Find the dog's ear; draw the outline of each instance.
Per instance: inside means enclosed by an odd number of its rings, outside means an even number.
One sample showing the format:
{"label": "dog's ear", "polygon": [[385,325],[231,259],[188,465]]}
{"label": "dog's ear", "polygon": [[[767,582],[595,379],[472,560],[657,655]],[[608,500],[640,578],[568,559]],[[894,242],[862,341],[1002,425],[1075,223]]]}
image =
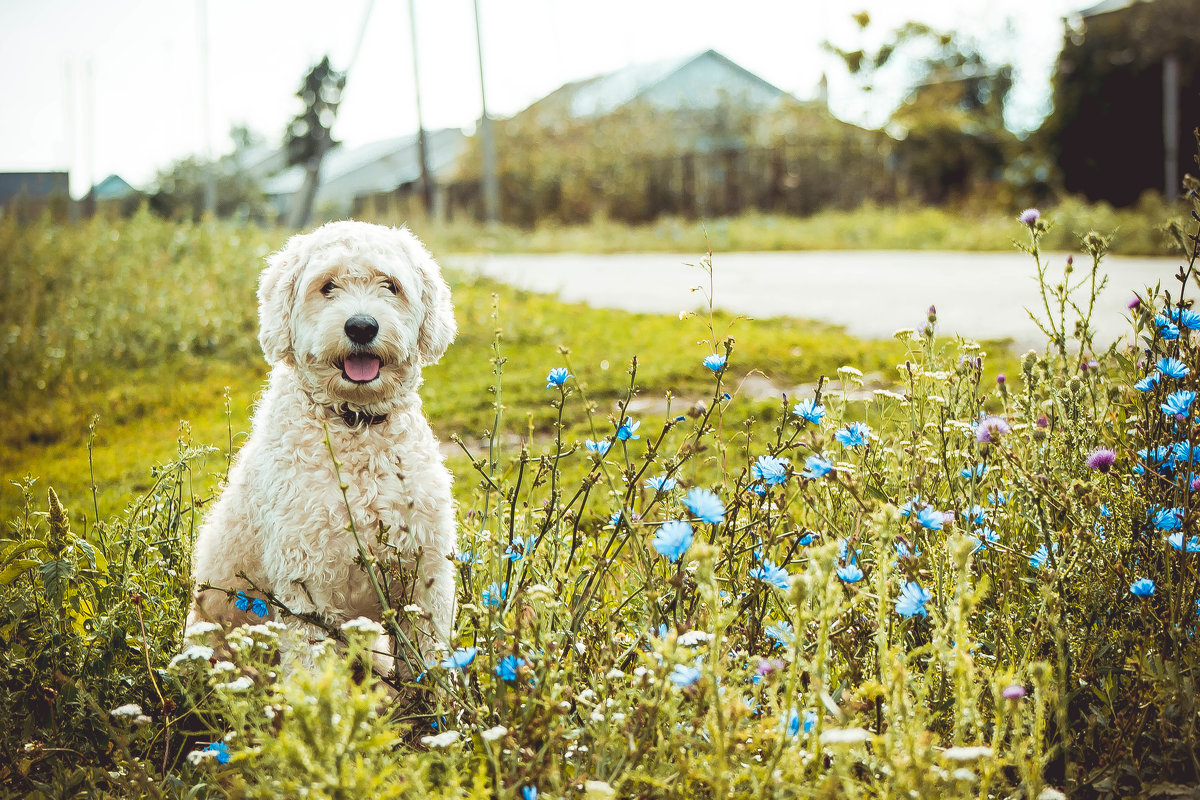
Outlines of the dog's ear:
{"label": "dog's ear", "polygon": [[281,250],[267,257],[267,265],[261,274],[258,291],[259,311],[259,341],[268,364],[292,363],[291,319],[298,277],[301,271],[298,236],[293,236]]}
{"label": "dog's ear", "polygon": [[422,303],[426,311],[419,327],[417,342],[421,366],[427,366],[436,363],[443,355],[456,336],[457,330],[449,288],[443,277],[439,266],[421,242],[406,229],[401,229],[396,232],[401,236],[404,248],[420,281]]}

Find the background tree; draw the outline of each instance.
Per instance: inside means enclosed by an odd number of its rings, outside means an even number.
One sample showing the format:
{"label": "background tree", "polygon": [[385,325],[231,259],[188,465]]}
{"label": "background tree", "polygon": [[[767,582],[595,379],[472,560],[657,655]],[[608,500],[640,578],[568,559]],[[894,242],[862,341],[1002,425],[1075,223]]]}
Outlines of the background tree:
{"label": "background tree", "polygon": [[[999,181],[1017,141],[1004,122],[1005,103],[1012,85],[1012,67],[990,62],[975,42],[954,32],[940,31],[921,23],[909,22],[892,32],[877,49],[843,49],[828,43],[827,47],[841,58],[850,74],[858,80],[865,91],[872,91],[892,73],[907,68],[908,94],[891,115],[885,128],[895,140],[893,166],[901,173],[904,191],[928,202],[943,202],[991,188]],[[870,24],[870,17],[863,12],[853,17],[864,32]]]}
{"label": "background tree", "polygon": [[[236,217],[243,220],[262,221],[270,216],[264,194],[257,178],[245,169],[245,158],[248,153],[261,145],[263,141],[243,126],[234,126],[230,134],[234,144],[234,151],[216,161],[216,201],[215,214],[219,217]],[[188,156],[159,172],[154,181],[155,188],[149,195],[149,207],[158,215],[169,219],[199,221],[205,208],[205,184],[211,164],[198,156]]]}
{"label": "background tree", "polygon": [[318,186],[321,163],[326,152],[340,143],[333,139],[331,132],[346,81],[346,73],[333,70],[326,55],[305,76],[297,96],[305,103],[304,111],[293,119],[287,128],[285,139],[288,166],[303,164],[306,171],[304,181],[293,202],[287,224],[296,228],[307,225],[311,217],[313,203]]}

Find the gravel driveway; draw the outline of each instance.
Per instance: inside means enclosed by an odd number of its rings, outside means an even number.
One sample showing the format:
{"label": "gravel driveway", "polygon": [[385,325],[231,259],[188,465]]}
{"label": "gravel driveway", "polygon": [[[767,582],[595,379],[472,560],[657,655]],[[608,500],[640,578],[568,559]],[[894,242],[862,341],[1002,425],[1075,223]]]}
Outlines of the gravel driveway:
{"label": "gravel driveway", "polygon": [[[887,339],[896,329],[920,326],[931,303],[937,307],[941,335],[960,334],[978,339],[1010,338],[1021,348],[1044,346],[1044,339],[1024,309],[1042,309],[1032,259],[1021,253],[889,252],[841,251],[778,253],[723,253],[714,255],[714,293],[717,307],[756,318],[785,316],[835,322],[857,336]],[[448,267],[493,278],[515,286],[597,306],[635,311],[673,314],[701,307],[705,300],[692,288],[708,283],[697,255],[653,254],[583,255],[582,254],[455,256],[445,259]],[[1160,281],[1174,290],[1173,275],[1181,262],[1176,258],[1107,257],[1100,268],[1109,275],[1109,286],[1098,298],[1094,321],[1100,345],[1126,334],[1126,304],[1133,292]],[[1050,277],[1061,281],[1065,255],[1051,256]],[[1087,257],[1077,256],[1074,278],[1082,277]]]}

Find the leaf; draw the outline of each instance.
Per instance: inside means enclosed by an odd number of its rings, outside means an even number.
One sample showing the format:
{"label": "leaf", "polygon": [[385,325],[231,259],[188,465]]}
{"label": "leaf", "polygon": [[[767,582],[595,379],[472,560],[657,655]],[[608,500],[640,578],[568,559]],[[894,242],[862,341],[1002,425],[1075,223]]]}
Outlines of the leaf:
{"label": "leaf", "polygon": [[46,591],[48,600],[56,607],[61,606],[66,591],[74,571],[74,565],[68,560],[55,560],[42,563],[39,569],[43,585]]}
{"label": "leaf", "polygon": [[0,564],[5,564],[14,559],[18,556],[37,548],[44,548],[45,544],[42,540],[32,539],[20,543],[6,552],[0,562]]}
{"label": "leaf", "polygon": [[22,574],[27,570],[33,567],[38,566],[40,562],[28,559],[20,559],[8,565],[0,574],[0,586],[6,586],[12,583]]}
{"label": "leaf", "polygon": [[890,502],[889,498],[883,490],[874,484],[867,484],[866,488],[868,495],[884,503]]}

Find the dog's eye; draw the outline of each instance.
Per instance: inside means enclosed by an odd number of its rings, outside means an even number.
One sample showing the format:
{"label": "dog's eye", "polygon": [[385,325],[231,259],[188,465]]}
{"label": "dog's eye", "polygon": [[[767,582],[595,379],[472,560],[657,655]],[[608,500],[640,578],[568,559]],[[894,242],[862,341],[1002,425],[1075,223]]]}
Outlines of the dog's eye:
{"label": "dog's eye", "polygon": [[399,294],[399,289],[396,283],[392,279],[388,279],[384,281],[384,285],[387,290],[393,294]]}
{"label": "dog's eye", "polygon": [[320,291],[323,295],[327,297],[333,292],[336,287],[333,281],[327,281],[322,287]]}

